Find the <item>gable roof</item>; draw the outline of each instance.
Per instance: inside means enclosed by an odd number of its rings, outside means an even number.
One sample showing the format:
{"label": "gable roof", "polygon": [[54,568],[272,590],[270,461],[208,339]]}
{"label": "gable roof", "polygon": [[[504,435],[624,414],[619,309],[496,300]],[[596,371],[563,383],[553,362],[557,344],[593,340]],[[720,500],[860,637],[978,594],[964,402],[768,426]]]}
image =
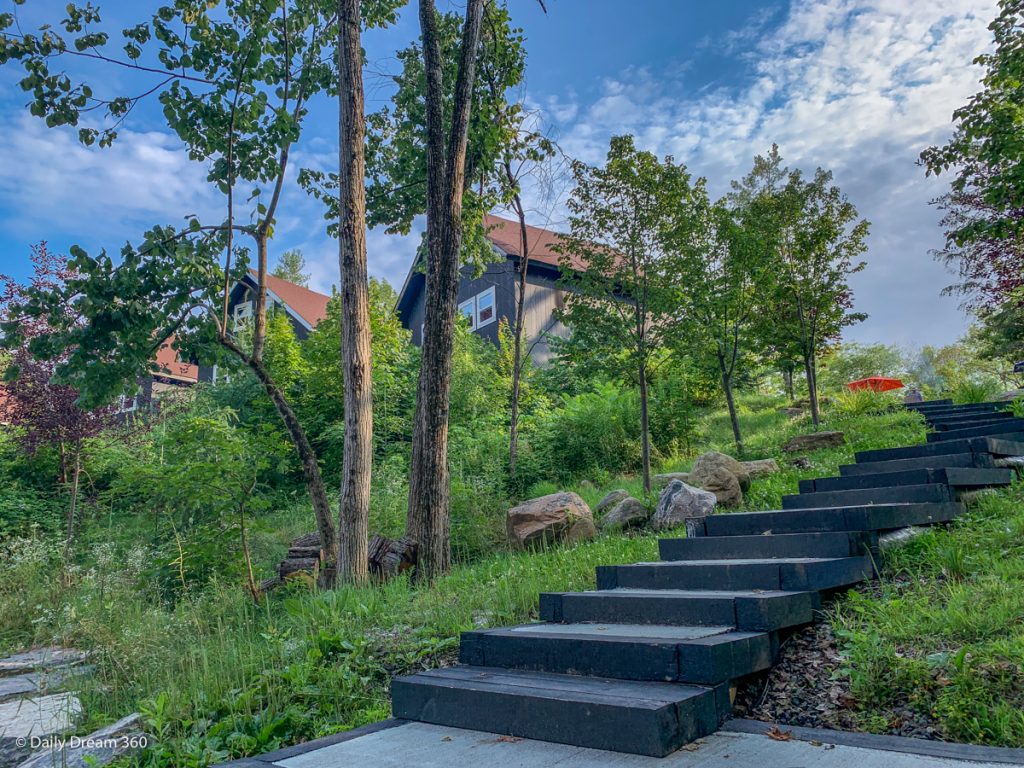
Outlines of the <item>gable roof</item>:
{"label": "gable roof", "polygon": [[199,376],[198,365],[188,362],[181,362],[177,351],[173,346],[174,338],[172,335],[157,351],[154,361],[153,375],[190,383],[197,383]]}
{"label": "gable roof", "polygon": [[[308,324],[310,328],[314,327],[327,315],[327,306],[331,297],[267,273],[266,277],[268,292],[277,300]],[[256,272],[250,268],[249,272],[255,285]]]}
{"label": "gable roof", "polygon": [[[484,217],[484,225],[488,230],[486,237],[495,246],[507,255],[518,257],[522,256],[520,225],[518,221],[514,221],[487,213]],[[527,244],[530,259],[555,267],[560,267],[562,255],[553,248],[562,240],[563,235],[544,228],[526,225]],[[586,265],[577,255],[568,255],[569,263],[575,269],[583,269]]]}

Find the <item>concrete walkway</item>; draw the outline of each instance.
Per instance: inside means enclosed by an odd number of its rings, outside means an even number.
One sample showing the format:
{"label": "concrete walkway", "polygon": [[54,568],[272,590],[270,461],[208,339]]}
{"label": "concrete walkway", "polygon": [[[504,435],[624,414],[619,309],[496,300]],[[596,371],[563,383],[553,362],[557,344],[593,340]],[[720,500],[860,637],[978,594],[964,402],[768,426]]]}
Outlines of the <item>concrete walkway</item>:
{"label": "concrete walkway", "polygon": [[792,735],[789,741],[774,740],[763,733],[770,726],[749,721],[733,721],[724,729],[663,758],[616,753],[413,722],[390,721],[363,729],[230,764],[235,768],[420,768],[451,768],[474,765],[496,768],[756,768],[1003,768],[1007,765],[1024,765],[1024,750],[999,749],[939,743],[910,739],[783,727]]}

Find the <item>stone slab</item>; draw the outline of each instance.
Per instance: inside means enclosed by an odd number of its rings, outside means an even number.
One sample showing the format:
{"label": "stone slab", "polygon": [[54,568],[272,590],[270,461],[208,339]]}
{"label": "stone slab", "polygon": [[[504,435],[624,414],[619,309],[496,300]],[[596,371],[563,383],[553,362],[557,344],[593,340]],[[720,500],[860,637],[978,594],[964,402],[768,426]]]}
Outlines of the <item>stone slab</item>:
{"label": "stone slab", "polygon": [[12,655],[0,659],[0,677],[22,674],[78,664],[86,660],[88,656],[86,652],[75,649],[56,647],[46,647]]}
{"label": "stone slab", "polygon": [[[305,768],[350,768],[357,765],[378,768],[450,768],[467,764],[495,768],[733,768],[996,768],[1007,763],[878,748],[862,745],[835,744],[828,732],[818,732],[818,738],[775,741],[759,734],[722,731],[662,758],[627,755],[566,745],[503,737],[493,734],[418,723],[405,723],[279,759],[273,762],[251,761],[252,767]],[[967,755],[994,755],[967,748]],[[933,743],[922,742],[921,749]],[[903,749],[915,748],[911,743]]]}
{"label": "stone slab", "polygon": [[78,698],[68,693],[13,700],[0,705],[0,768],[8,768],[20,764],[33,750],[28,740],[33,737],[44,738],[69,732],[82,714],[82,708]]}

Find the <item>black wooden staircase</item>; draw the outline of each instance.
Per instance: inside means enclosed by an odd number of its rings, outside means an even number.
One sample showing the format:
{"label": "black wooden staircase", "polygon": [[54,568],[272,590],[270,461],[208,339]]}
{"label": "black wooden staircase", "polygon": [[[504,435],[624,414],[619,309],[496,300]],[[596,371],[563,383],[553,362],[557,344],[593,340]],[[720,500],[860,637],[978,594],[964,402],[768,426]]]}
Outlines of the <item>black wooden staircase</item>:
{"label": "black wooden staircase", "polygon": [[738,679],[770,668],[785,633],[813,622],[824,596],[874,577],[880,535],[890,530],[951,521],[965,510],[958,498],[961,491],[1010,484],[1013,471],[996,467],[997,457],[1024,455],[1024,421],[998,409],[1005,404],[954,405],[948,400],[908,405],[923,414],[931,429],[927,444],[857,453],[855,464],[842,466],[838,477],[801,481],[799,494],[783,497],[783,510],[721,514],[705,518],[695,537],[660,541],[660,562],[598,567],[595,591],[540,595],[540,623],[463,633],[459,667],[434,670],[395,680],[392,687],[393,715],[398,718],[628,753],[663,756],[716,729],[731,711],[730,689]]}

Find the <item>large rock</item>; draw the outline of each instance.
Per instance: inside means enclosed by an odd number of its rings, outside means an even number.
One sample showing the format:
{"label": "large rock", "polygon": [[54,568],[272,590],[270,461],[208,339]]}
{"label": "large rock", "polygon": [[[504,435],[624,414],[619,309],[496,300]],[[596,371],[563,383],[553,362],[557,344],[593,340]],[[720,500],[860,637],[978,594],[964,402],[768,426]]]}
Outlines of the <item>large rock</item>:
{"label": "large rock", "polygon": [[678,480],[684,483],[690,483],[690,473],[686,472],[672,472],[674,473],[656,474],[653,478],[653,483],[655,486],[662,487],[667,486],[672,480]]}
{"label": "large rock", "polygon": [[745,461],[742,463],[748,474],[752,478],[758,477],[779,472],[780,468],[775,459],[770,458],[766,459]]}
{"label": "large rock", "polygon": [[700,455],[695,461],[690,474],[690,482],[695,483],[706,489],[711,490],[705,483],[705,478],[710,477],[723,469],[735,476],[742,491],[749,490],[750,484],[749,474],[743,463],[726,454],[715,451],[711,451]]}
{"label": "large rock", "polygon": [[82,713],[81,704],[75,696],[67,693],[20,699],[0,704],[0,768],[11,768],[18,765],[43,744],[45,740],[60,736],[72,730]]}
{"label": "large rock", "polygon": [[579,495],[569,492],[559,492],[527,501],[509,510],[507,514],[506,527],[509,539],[519,547],[541,546],[558,541],[573,542],[592,538],[597,534],[591,510]]}
{"label": "large rock", "polygon": [[52,768],[57,765],[63,768],[96,768],[107,765],[115,760],[141,751],[146,741],[139,714],[134,713],[110,725],[83,737],[72,737],[65,740],[63,744],[53,744],[49,748],[38,750],[18,768]]}
{"label": "large rock", "polygon": [[647,523],[650,513],[641,501],[631,497],[627,497],[614,506],[600,521],[601,528],[605,530],[620,530],[633,527],[640,527]]}
{"label": "large rock", "polygon": [[702,473],[700,485],[703,490],[710,492],[714,495],[719,505],[730,507],[739,507],[743,501],[743,492],[738,478],[723,466],[713,467]]}
{"label": "large rock", "polygon": [[693,487],[679,480],[672,480],[661,493],[655,512],[651,519],[651,526],[657,530],[673,527],[683,523],[688,519],[704,517],[712,513],[716,504],[716,496],[708,491]]}
{"label": "large rock", "polygon": [[0,659],[0,677],[70,666],[85,661],[88,657],[88,653],[77,649],[58,647],[44,647],[21,653],[16,654]]}
{"label": "large rock", "polygon": [[786,452],[796,452],[811,451],[838,446],[845,443],[844,433],[839,431],[828,431],[796,436],[790,439],[781,449]]}
{"label": "large rock", "polygon": [[599,501],[596,506],[594,511],[599,515],[614,508],[621,502],[629,497],[629,493],[624,489],[617,489],[610,492]]}

